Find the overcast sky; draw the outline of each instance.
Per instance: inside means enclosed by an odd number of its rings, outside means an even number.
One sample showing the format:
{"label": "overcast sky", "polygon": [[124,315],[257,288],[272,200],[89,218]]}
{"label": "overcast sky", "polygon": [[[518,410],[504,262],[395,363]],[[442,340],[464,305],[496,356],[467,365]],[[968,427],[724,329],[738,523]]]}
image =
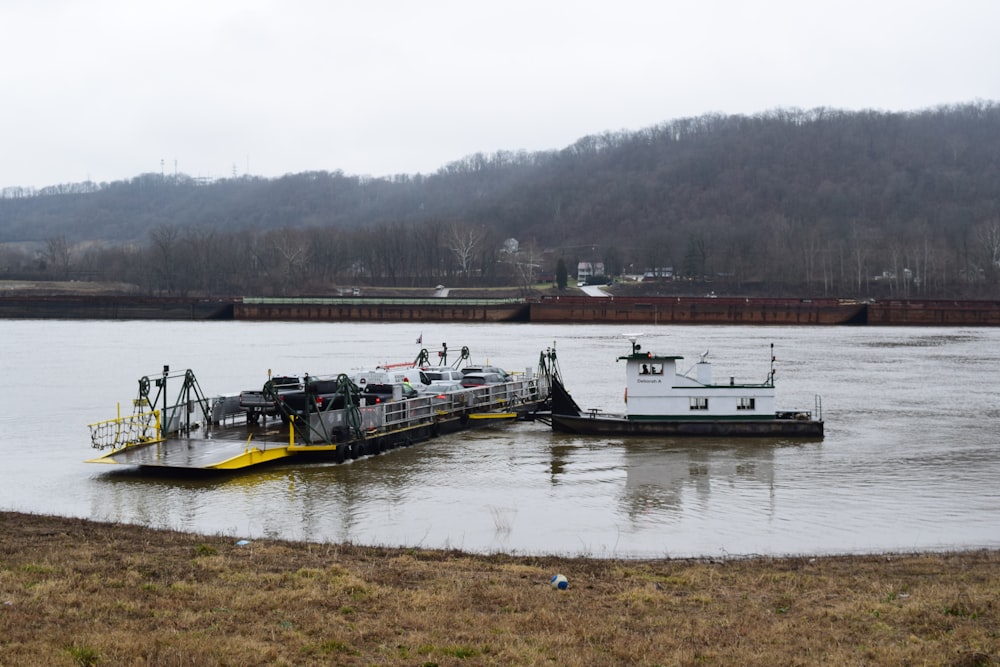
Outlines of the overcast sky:
{"label": "overcast sky", "polygon": [[376,176],[427,173],[475,152],[558,150],[591,133],[639,129],[674,119],[714,112],[752,114],[781,107],[909,111],[980,100],[1000,100],[1000,0],[624,0],[599,2],[569,0],[1,0],[0,11],[0,187],[114,181],[161,170],[210,177],[250,174],[272,177],[315,169]]}

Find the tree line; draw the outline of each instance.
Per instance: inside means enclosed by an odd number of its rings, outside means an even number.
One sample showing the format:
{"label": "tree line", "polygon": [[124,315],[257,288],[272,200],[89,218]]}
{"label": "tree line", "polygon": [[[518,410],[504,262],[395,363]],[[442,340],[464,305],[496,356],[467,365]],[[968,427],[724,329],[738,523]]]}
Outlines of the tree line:
{"label": "tree line", "polygon": [[128,283],[144,294],[165,296],[244,295],[289,296],[340,294],[360,286],[401,287],[433,287],[443,283],[451,287],[517,286],[527,295],[540,277],[540,258],[532,247],[525,247],[513,239],[502,240],[484,228],[430,221],[419,224],[386,223],[367,230],[285,228],[229,234],[210,229],[164,225],[151,229],[147,244],[72,244],[63,236],[49,239],[31,255],[12,248],[0,249],[0,264],[22,262],[16,276],[24,278]]}
{"label": "tree line", "polygon": [[147,293],[190,294],[327,293],[342,286],[530,285],[541,278],[552,280],[560,259],[573,275],[578,261],[602,262],[609,277],[670,270],[676,290],[683,284],[712,282],[715,290],[736,294],[996,298],[1000,273],[1000,106],[989,101],[912,112],[775,110],[753,116],[711,115],[670,121],[646,129],[591,135],[559,151],[475,154],[449,164],[434,173],[373,178],[333,172],[307,172],[274,179],[247,177],[205,182],[182,175],[144,174],[123,182],[58,186],[37,191],[9,187],[0,190],[0,277],[71,278],[129,282]]}

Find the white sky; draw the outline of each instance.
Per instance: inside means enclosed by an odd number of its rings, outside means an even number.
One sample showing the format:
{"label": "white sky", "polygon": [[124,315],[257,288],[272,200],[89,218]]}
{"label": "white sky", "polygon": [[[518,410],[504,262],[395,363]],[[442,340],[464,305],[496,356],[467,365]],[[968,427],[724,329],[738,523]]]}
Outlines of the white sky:
{"label": "white sky", "polygon": [[315,169],[372,175],[432,173],[445,164],[477,152],[560,149],[591,133],[639,129],[674,119],[714,112],[750,114],[782,107],[909,111],[980,100],[1000,100],[1000,0],[991,0],[553,0],[1,0],[0,5],[0,187],[117,180],[160,170],[212,177],[251,174],[272,177]]}

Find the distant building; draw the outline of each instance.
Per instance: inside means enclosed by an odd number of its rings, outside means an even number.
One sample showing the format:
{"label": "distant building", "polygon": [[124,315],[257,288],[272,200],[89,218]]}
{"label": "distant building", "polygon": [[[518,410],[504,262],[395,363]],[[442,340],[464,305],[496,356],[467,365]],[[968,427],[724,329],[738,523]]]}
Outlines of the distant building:
{"label": "distant building", "polygon": [[672,280],[674,276],[674,272],[672,267],[659,267],[655,268],[649,268],[645,269],[642,280]]}
{"label": "distant building", "polygon": [[594,276],[600,276],[605,275],[603,262],[578,262],[577,279],[581,282],[585,282],[590,278]]}

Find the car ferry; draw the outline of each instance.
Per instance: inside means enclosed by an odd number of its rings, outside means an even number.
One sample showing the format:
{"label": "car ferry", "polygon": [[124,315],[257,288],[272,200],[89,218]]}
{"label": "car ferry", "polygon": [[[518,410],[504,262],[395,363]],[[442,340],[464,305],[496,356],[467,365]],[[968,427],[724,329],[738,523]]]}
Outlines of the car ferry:
{"label": "car ferry", "polygon": [[[204,395],[192,370],[172,374],[168,366],[152,381],[148,375],[139,380],[139,397],[133,401],[133,414],[111,419],[89,425],[93,447],[107,452],[87,462],[156,468],[215,470],[236,470],[280,460],[340,462],[407,446],[447,433],[459,431],[502,420],[529,419],[548,401],[555,357],[541,354],[537,373],[529,368],[496,384],[473,387],[428,385],[418,392],[401,382],[385,393],[375,395],[345,373],[332,376],[274,377],[266,382],[262,390],[208,398]],[[411,365],[416,377],[419,373],[418,361],[428,358],[425,350]],[[170,388],[177,392],[171,400]]]}
{"label": "car ferry", "polygon": [[638,341],[640,334],[625,334],[631,345],[630,353],[617,359],[625,362],[626,385],[625,390],[626,412],[622,414],[607,414],[595,409],[584,411],[577,404],[556,375],[552,382],[551,426],[555,431],[592,435],[680,436],[823,437],[824,429],[820,398],[816,395],[814,410],[781,410],[775,408],[774,351],[771,344],[771,365],[765,381],[760,383],[738,383],[731,377],[727,383],[718,384],[713,381],[711,364],[705,352],[690,372],[679,373],[678,364],[684,357],[656,354],[643,350]]}

